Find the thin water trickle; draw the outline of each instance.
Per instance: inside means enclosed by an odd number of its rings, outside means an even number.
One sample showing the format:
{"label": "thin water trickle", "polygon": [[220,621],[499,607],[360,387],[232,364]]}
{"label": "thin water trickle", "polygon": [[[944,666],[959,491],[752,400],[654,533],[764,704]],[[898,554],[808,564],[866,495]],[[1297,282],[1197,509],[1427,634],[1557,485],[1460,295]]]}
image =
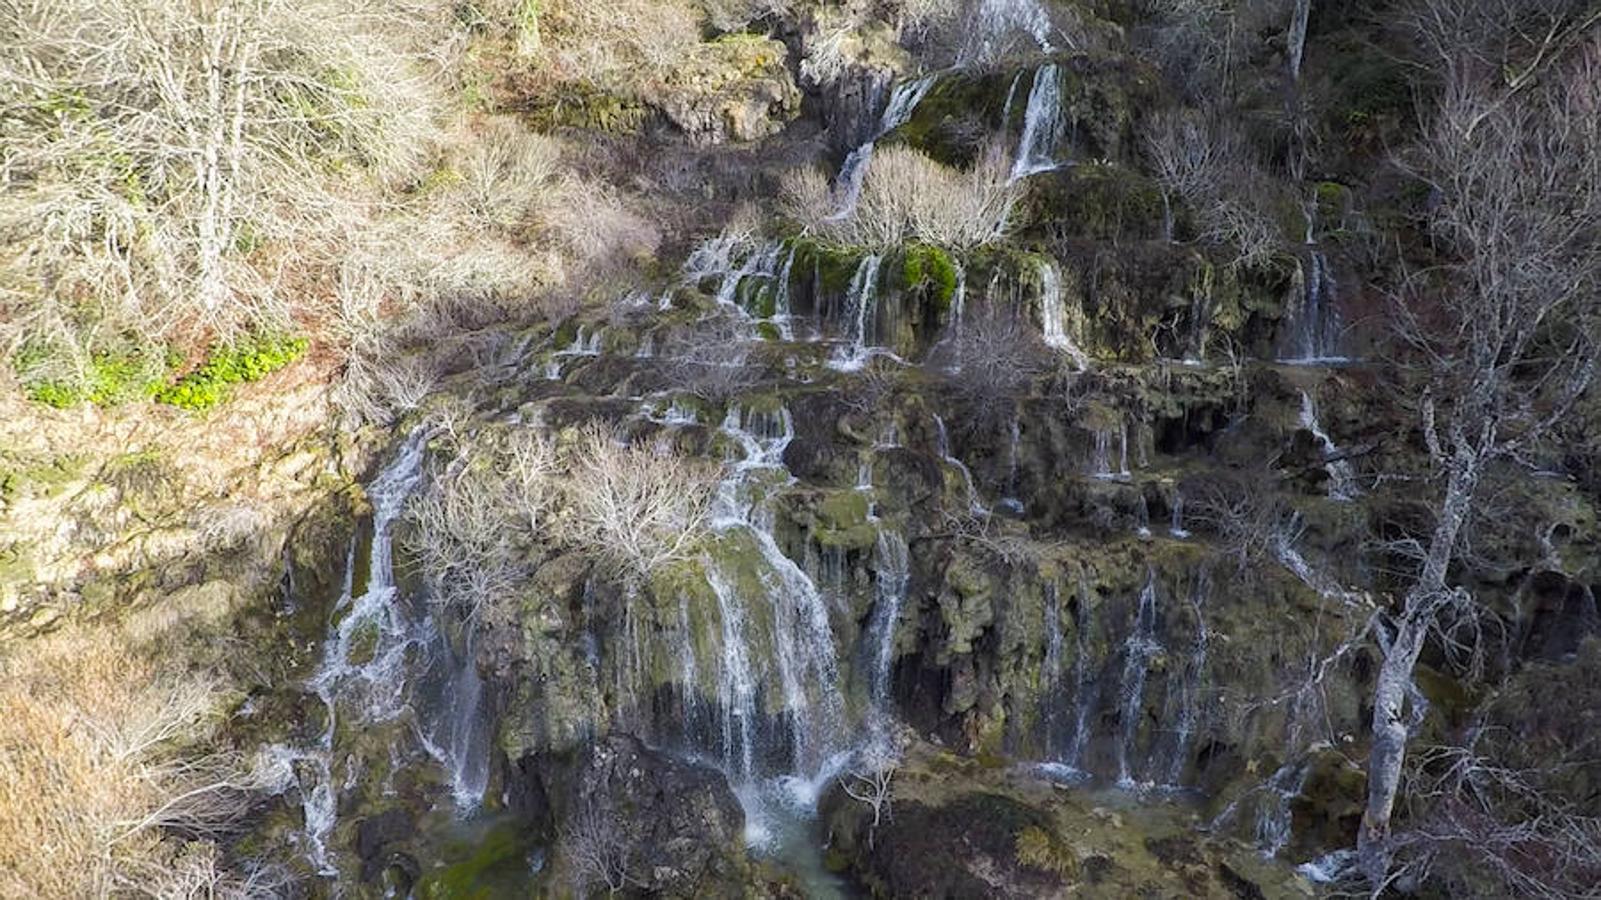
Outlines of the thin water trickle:
{"label": "thin water trickle", "polygon": [[1089,359],[1067,332],[1065,321],[1066,309],[1060,269],[1054,260],[1043,260],[1038,264],[1041,287],[1039,300],[1043,339],[1047,346],[1067,354],[1081,371],[1089,368]]}
{"label": "thin water trickle", "polygon": [[1150,572],[1139,597],[1135,621],[1123,648],[1125,662],[1120,691],[1120,730],[1117,750],[1119,774],[1118,783],[1120,787],[1133,787],[1137,784],[1131,768],[1131,757],[1137,737],[1143,708],[1144,689],[1151,661],[1162,649],[1156,638],[1157,594],[1154,572]]}

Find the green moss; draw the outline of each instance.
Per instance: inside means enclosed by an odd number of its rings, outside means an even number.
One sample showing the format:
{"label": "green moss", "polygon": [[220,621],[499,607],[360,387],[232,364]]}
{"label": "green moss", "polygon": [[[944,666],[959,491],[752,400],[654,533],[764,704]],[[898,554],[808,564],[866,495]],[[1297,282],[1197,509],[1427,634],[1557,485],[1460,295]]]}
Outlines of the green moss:
{"label": "green moss", "polygon": [[553,88],[541,94],[527,114],[532,125],[538,129],[578,128],[615,134],[635,134],[643,127],[647,114],[646,107],[637,101],[585,85],[565,84]]}
{"label": "green moss", "polygon": [[810,274],[815,276],[816,291],[820,295],[842,294],[847,291],[861,261],[861,254],[853,249],[829,244],[812,239],[796,239],[794,246],[796,257],[792,272],[803,278]]}
{"label": "green moss", "polygon": [[155,392],[155,399],[159,402],[194,411],[209,409],[225,399],[234,384],[258,381],[302,356],[310,343],[304,338],[263,335],[255,337],[235,345],[215,347],[201,366],[172,385]]}
{"label": "green moss", "polygon": [[901,275],[903,288],[909,291],[924,291],[928,301],[941,316],[948,311],[956,288],[958,275],[956,263],[950,254],[941,248],[919,243],[910,245],[905,249]]}

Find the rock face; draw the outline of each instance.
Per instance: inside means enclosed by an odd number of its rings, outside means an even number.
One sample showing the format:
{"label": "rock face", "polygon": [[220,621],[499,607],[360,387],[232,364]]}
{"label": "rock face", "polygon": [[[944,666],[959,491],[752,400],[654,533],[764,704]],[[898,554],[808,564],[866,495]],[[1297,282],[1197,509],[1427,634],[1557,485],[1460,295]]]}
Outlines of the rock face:
{"label": "rock face", "polygon": [[[591,745],[570,775],[548,780],[542,794],[554,801],[548,811],[555,825],[557,877],[580,889],[621,891],[630,895],[690,898],[735,893],[749,875],[742,844],[744,816],[724,777],[714,769],[653,750],[629,735],[613,734]],[[527,768],[549,773],[563,767],[539,765]]]}
{"label": "rock face", "polygon": [[647,99],[693,143],[703,145],[751,141],[774,135],[800,113],[800,94],[785,64],[786,52],[784,45],[774,40],[745,36],[729,36],[707,44],[691,63],[675,73]]}

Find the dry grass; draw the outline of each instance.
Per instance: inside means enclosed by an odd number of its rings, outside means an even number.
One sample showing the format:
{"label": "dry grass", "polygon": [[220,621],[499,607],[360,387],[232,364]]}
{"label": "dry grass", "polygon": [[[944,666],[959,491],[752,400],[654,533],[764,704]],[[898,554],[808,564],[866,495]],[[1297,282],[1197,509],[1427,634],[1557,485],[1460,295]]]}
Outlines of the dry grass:
{"label": "dry grass", "polygon": [[[212,731],[223,693],[214,681],[158,663],[112,628],[86,628],[10,648],[0,664],[0,897],[76,898],[126,894],[197,896],[178,885],[206,886],[210,896],[235,896],[230,880],[217,870],[215,853],[203,840],[240,817],[248,778],[235,759],[194,750]],[[198,845],[184,850],[163,832],[191,837]]]}
{"label": "dry grass", "polygon": [[1016,194],[1010,182],[1010,164],[1002,153],[986,152],[970,170],[962,171],[943,166],[911,148],[897,145],[878,149],[869,165],[855,209],[842,216],[847,200],[831,189],[825,176],[814,168],[794,173],[784,187],[783,202],[786,213],[811,234],[853,246],[889,248],[914,240],[955,249],[969,249],[1001,240],[1010,229]]}

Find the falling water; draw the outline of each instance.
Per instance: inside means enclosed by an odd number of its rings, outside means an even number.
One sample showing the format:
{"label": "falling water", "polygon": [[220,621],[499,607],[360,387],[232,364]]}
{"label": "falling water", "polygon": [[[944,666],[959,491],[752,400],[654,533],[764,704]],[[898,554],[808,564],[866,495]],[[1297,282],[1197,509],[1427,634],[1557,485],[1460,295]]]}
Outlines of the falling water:
{"label": "falling water", "polygon": [[954,467],[960,475],[966,490],[970,512],[986,517],[989,513],[988,508],[980,501],[970,469],[958,458],[952,454],[946,425],[942,417],[936,414],[934,418],[936,429],[936,451],[946,463]]}
{"label": "falling water", "polygon": [[847,155],[836,178],[834,191],[840,202],[828,221],[842,221],[853,215],[871,162],[877,140],[909,121],[916,108],[936,82],[934,76],[926,76],[900,83],[896,86],[873,134],[863,143],[852,150]]}
{"label": "falling water", "polygon": [[1313,399],[1303,390],[1301,394],[1300,422],[1303,428],[1310,432],[1316,441],[1329,477],[1329,499],[1341,502],[1348,502],[1355,499],[1360,492],[1356,485],[1353,467],[1349,461],[1341,457],[1339,449],[1332,439],[1322,428],[1318,420]]}
{"label": "falling water", "polygon": [[871,696],[881,713],[887,713],[890,701],[890,683],[895,635],[906,596],[910,577],[909,554],[905,540],[892,530],[880,528],[876,548],[876,604],[869,632],[874,636],[874,653],[871,688]]}
{"label": "falling water", "polygon": [[832,365],[844,370],[859,369],[869,358],[870,328],[873,324],[873,317],[876,306],[878,287],[877,283],[881,258],[877,255],[869,255],[862,259],[851,281],[846,300],[846,317],[851,323],[850,345],[844,356],[835,360]]}
{"label": "falling water", "polygon": [[1281,339],[1280,361],[1299,363],[1342,362],[1347,359],[1339,354],[1339,339],[1343,327],[1337,307],[1338,285],[1326,256],[1319,250],[1313,249],[1308,252],[1306,261],[1298,265],[1291,287],[1291,295],[1286,303],[1288,316]]}
{"label": "falling water", "polygon": [[1092,717],[1099,702],[1099,687],[1095,674],[1098,667],[1092,667],[1089,658],[1089,635],[1094,625],[1092,595],[1086,574],[1081,570],[1079,576],[1079,594],[1075,624],[1074,702],[1075,710],[1075,728],[1073,742],[1064,763],[1074,770],[1083,771],[1083,762],[1092,731]]}
{"label": "falling water", "polygon": [[[405,708],[405,669],[408,653],[432,638],[422,624],[407,618],[395,584],[392,551],[392,526],[404,510],[405,503],[421,479],[427,432],[420,429],[409,435],[366,491],[373,508],[373,533],[368,564],[368,582],[361,596],[354,597],[357,563],[354,547],[347,561],[344,590],[334,614],[344,613],[329,635],[321,664],[306,685],[326,706],[326,723],[317,747],[305,748],[274,747],[268,753],[292,765],[302,799],[309,859],[322,875],[338,875],[326,840],[337,824],[337,796],[332,771],[339,706],[341,699],[359,720],[374,722],[393,720]],[[370,649],[370,658],[355,663],[358,643]]]}
{"label": "falling water", "polygon": [[779,330],[780,337],[784,340],[790,340],[794,337],[792,323],[793,317],[790,284],[793,267],[799,246],[796,242],[791,248],[778,274],[775,290],[773,319]]}
{"label": "falling water", "polygon": [[1184,511],[1184,497],[1181,489],[1175,486],[1173,490],[1171,505],[1171,513],[1169,533],[1173,537],[1181,540],[1189,538],[1192,533],[1185,528]]}
{"label": "falling water", "polygon": [[1149,504],[1142,492],[1137,498],[1135,514],[1136,524],[1135,531],[1137,536],[1143,539],[1147,539],[1151,537]]}
{"label": "falling water", "polygon": [[722,717],[722,753],[725,772],[741,781],[750,782],[755,776],[754,766],[757,682],[750,662],[748,626],[743,602],[716,566],[707,565],[706,577],[719,605],[722,655],[718,683],[718,704]]}
{"label": "falling water", "polygon": [[1211,587],[1209,579],[1203,574],[1197,581],[1191,603],[1196,619],[1196,632],[1182,686],[1172,754],[1166,774],[1166,783],[1170,786],[1177,786],[1181,784],[1188,763],[1189,749],[1199,725],[1200,715],[1200,699],[1203,691],[1209,641],[1210,637],[1204,614],[1204,608]]}
{"label": "falling water", "polygon": [[1265,781],[1246,791],[1226,806],[1206,827],[1211,831],[1219,831],[1237,818],[1245,802],[1263,794],[1253,806],[1255,817],[1253,833],[1257,846],[1264,857],[1274,857],[1287,846],[1292,836],[1292,803],[1303,791],[1310,768],[1303,760],[1293,757],[1283,764]]}
{"label": "falling water", "polygon": [[1062,113],[1061,78],[1056,64],[1046,64],[1036,71],[1026,108],[1024,128],[1011,174],[1012,181],[1059,167],[1057,156],[1064,129]]}
{"label": "falling water", "polygon": [[1055,260],[1040,260],[1039,268],[1041,287],[1039,300],[1044,342],[1050,347],[1066,353],[1080,370],[1089,369],[1089,359],[1067,333],[1064,322],[1065,314],[1065,299],[1062,287],[1060,270]]}
{"label": "falling water", "polygon": [[1023,502],[1017,497],[1019,485],[1019,461],[1021,437],[1020,432],[1020,416],[1015,410],[1009,428],[1008,455],[1007,495],[999,502],[1001,506],[1015,514],[1021,515],[1025,508]]}
{"label": "falling water", "polygon": [[1052,24],[1048,13],[1039,0],[982,0],[969,24],[966,40],[958,54],[958,66],[970,66],[991,63],[1004,56],[1010,47],[1012,35],[1020,31],[1029,36],[1041,51],[1048,53],[1054,51],[1051,40]]}
{"label": "falling water", "polygon": [[1147,581],[1140,594],[1135,622],[1124,645],[1125,663],[1121,684],[1120,711],[1120,731],[1118,748],[1119,786],[1127,788],[1135,785],[1129,759],[1136,739],[1142,710],[1144,690],[1151,660],[1162,649],[1155,636],[1156,628],[1157,598],[1154,572],[1148,574]]}

